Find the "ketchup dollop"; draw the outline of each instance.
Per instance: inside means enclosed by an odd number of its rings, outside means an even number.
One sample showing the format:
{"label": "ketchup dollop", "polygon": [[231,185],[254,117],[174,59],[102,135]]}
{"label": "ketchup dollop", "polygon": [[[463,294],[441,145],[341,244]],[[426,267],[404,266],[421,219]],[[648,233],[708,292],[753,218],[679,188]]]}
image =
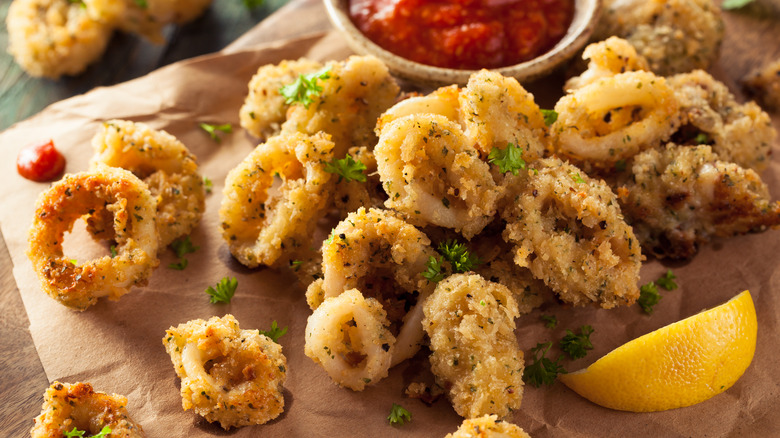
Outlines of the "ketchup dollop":
{"label": "ketchup dollop", "polygon": [[434,66],[464,69],[494,68],[512,65],[532,59],[548,51],[566,34],[574,13],[574,0],[350,0],[350,16],[352,21],[366,36],[385,49],[410,60]]}
{"label": "ketchup dollop", "polygon": [[17,170],[20,175],[32,181],[41,182],[51,181],[55,179],[63,172],[66,161],[64,156],[55,148],[52,139],[46,142],[35,143],[21,149],[17,157]]}

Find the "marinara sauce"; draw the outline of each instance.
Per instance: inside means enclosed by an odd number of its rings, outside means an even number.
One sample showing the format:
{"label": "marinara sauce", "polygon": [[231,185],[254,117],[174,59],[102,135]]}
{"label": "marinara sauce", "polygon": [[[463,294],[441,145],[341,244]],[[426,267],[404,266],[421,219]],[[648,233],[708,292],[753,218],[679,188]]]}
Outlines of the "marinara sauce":
{"label": "marinara sauce", "polygon": [[548,51],[566,34],[574,13],[574,0],[350,0],[350,17],[357,27],[374,42],[387,50],[410,60],[434,66],[464,69],[494,68],[512,65],[532,59]]}
{"label": "marinara sauce", "polygon": [[17,157],[17,170],[20,175],[32,181],[41,182],[51,181],[55,179],[63,172],[66,162],[65,157],[55,148],[52,140],[32,144],[21,149]]}

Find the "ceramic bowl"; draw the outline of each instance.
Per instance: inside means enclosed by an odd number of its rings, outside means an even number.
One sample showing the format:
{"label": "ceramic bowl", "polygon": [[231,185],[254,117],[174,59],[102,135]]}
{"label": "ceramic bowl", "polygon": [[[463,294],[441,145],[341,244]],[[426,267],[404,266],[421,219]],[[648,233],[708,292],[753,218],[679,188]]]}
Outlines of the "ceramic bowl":
{"label": "ceramic bowl", "polygon": [[[350,19],[348,14],[349,0],[323,0],[332,23],[344,36],[351,49],[360,55],[374,55],[385,63],[395,76],[419,85],[436,87],[441,85],[456,84],[463,85],[467,83],[469,76],[476,70],[455,69],[430,66],[409,60],[392,53],[380,47],[363,34]],[[597,23],[602,0],[575,0],[575,10],[573,20],[565,36],[549,51],[529,61],[510,66],[494,69],[505,76],[511,76],[522,82],[530,81],[549,74],[557,67],[570,58],[585,45]]]}

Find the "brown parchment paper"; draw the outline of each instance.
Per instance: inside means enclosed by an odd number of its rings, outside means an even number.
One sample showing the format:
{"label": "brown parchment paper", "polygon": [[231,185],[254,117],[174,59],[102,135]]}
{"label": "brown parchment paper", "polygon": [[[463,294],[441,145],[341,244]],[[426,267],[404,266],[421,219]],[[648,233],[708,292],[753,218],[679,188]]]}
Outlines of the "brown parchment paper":
{"label": "brown parchment paper", "polygon": [[[441,436],[456,429],[461,421],[444,398],[431,407],[403,396],[403,388],[412,381],[431,379],[426,356],[422,355],[391,370],[389,378],[361,393],[337,387],[303,352],[303,336],[308,315],[303,286],[288,273],[262,269],[248,270],[233,260],[219,234],[217,214],[225,175],[255,147],[255,141],[238,128],[238,110],[246,93],[246,83],[260,65],[303,56],[323,60],[344,58],[349,52],[338,35],[320,32],[301,39],[267,42],[296,30],[300,34],[329,28],[321,5],[309,1],[302,15],[297,1],[267,20],[223,52],[171,65],[139,79],[62,101],[0,135],[0,226],[14,264],[14,275],[29,318],[32,337],[49,381],[90,381],[99,390],[127,395],[130,413],[152,437],[248,436]],[[82,314],[68,310],[44,294],[25,252],[36,198],[47,186],[22,179],[15,171],[15,157],[21,147],[35,140],[51,138],[68,159],[67,173],[85,170],[92,152],[90,139],[101,121],[111,118],[131,119],[168,131],[184,142],[199,159],[201,173],[215,182],[203,220],[190,236],[200,250],[187,256],[190,264],[183,272],[165,268],[176,259],[170,250],[160,251],[161,264],[147,287],[135,289],[117,302],[102,301]],[[584,359],[563,362],[568,370],[580,369],[626,341],[725,301],[744,289],[750,289],[758,311],[759,329],[756,357],[744,376],[728,391],[696,406],[659,413],[638,414],[607,410],[584,400],[561,384],[540,388],[526,387],[522,407],[508,418],[535,437],[712,436],[773,436],[780,432],[778,361],[780,298],[780,230],[714,242],[691,261],[669,265],[650,260],[642,269],[642,282],[654,280],[668,268],[674,269],[680,288],[663,294],[651,317],[642,313],[638,306],[609,310],[572,308],[552,303],[518,320],[517,337],[524,352],[543,341],[560,339],[567,329],[592,324],[594,350]],[[166,329],[183,321],[233,313],[245,329],[267,329],[273,319],[290,329],[280,340],[289,364],[285,414],[269,424],[225,432],[181,407],[178,378],[160,341]],[[238,290],[230,305],[210,305],[203,289],[227,275],[238,277]],[[77,259],[88,257],[95,246],[85,234],[76,232],[67,242],[68,254]],[[197,122],[232,123],[236,129],[217,144],[197,127]],[[389,427],[386,418],[394,401],[412,411],[414,421],[401,427]],[[776,199],[780,194],[780,160],[776,154],[764,177]],[[545,329],[538,316],[553,313],[561,322],[555,330]],[[560,86],[541,83],[531,89],[556,94]]]}

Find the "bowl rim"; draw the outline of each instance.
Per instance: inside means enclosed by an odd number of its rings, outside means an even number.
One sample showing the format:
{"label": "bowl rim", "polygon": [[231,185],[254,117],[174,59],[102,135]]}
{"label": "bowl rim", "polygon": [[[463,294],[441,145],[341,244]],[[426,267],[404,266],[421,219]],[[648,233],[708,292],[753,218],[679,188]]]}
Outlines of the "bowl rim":
{"label": "bowl rim", "polygon": [[[347,42],[355,52],[374,55],[385,63],[394,73],[409,79],[441,84],[453,82],[465,84],[470,76],[481,69],[457,69],[438,67],[420,63],[404,58],[381,47],[365,35],[357,28],[348,15],[348,0],[323,0],[328,15],[335,28],[345,35]],[[506,76],[511,76],[521,80],[528,80],[536,78],[555,68],[559,64],[572,56],[585,45],[593,31],[602,7],[602,0],[574,0],[575,10],[572,22],[564,36],[548,51],[530,60],[508,66],[489,69]]]}

